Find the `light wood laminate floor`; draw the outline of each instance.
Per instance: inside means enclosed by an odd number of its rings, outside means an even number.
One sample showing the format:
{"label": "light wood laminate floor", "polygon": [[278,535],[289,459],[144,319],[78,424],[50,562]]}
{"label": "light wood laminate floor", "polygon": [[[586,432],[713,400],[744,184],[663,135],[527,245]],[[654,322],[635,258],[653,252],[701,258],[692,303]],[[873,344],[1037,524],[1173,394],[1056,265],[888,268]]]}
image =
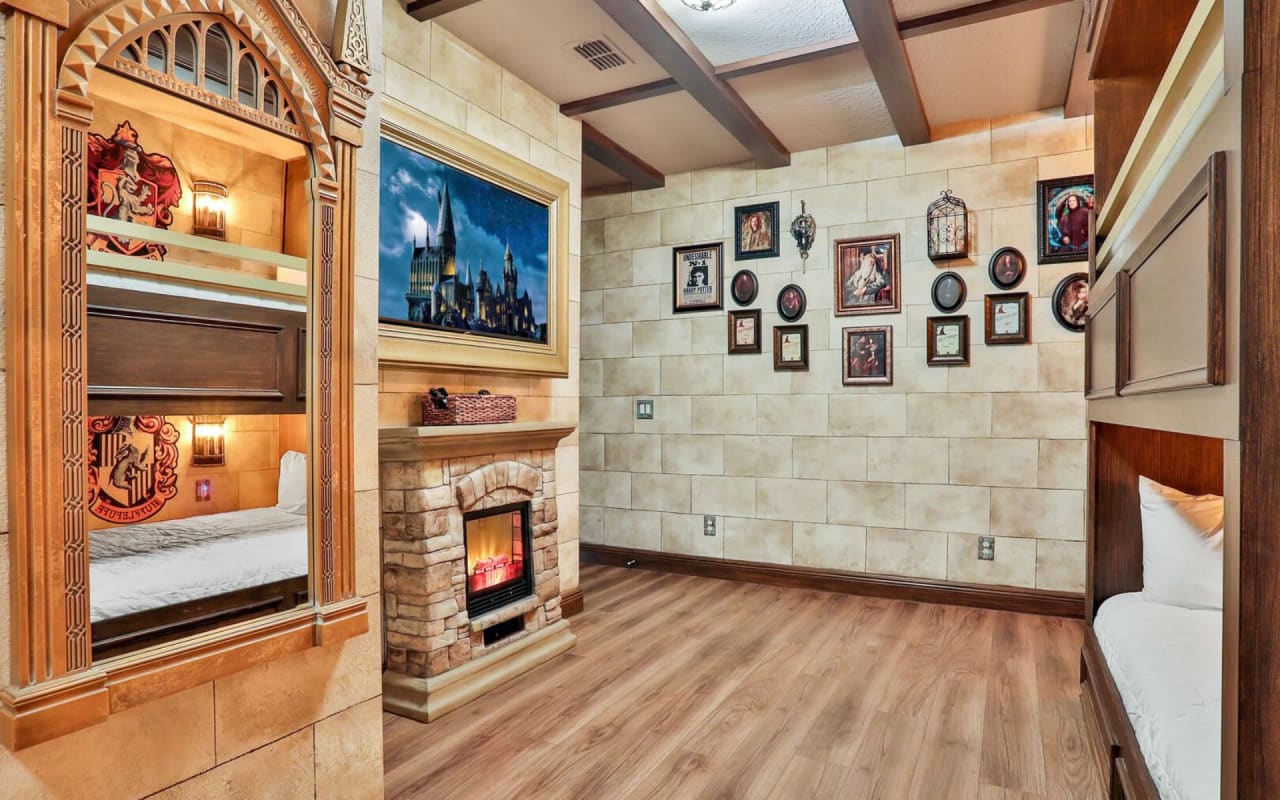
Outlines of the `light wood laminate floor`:
{"label": "light wood laminate floor", "polygon": [[384,715],[386,798],[460,799],[771,798],[1018,800],[1104,797],[1099,774],[1089,755],[1077,681],[1082,625],[1074,621],[584,565],[581,579],[588,609],[570,622],[579,639],[574,650],[430,725]]}

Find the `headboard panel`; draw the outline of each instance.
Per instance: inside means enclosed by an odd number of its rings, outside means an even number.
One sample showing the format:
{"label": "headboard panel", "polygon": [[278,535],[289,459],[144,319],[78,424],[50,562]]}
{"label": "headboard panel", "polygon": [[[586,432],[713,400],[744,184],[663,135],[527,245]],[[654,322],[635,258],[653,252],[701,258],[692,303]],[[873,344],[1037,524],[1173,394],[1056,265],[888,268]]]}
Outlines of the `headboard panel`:
{"label": "headboard panel", "polygon": [[1087,599],[1087,618],[1091,621],[1098,606],[1106,599],[1120,593],[1138,591],[1142,588],[1142,532],[1137,477],[1143,475],[1161,483],[1192,494],[1223,494],[1224,442],[1220,439],[1094,422],[1090,434],[1091,481],[1089,487],[1089,525]]}

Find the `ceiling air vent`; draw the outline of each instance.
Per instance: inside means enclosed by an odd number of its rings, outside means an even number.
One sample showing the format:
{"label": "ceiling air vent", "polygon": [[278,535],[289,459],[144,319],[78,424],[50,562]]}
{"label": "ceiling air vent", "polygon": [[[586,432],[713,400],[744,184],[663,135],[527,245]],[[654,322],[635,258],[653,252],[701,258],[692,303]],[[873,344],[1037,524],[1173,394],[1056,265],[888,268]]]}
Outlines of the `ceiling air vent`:
{"label": "ceiling air vent", "polygon": [[568,46],[571,50],[598,70],[603,71],[623,67],[633,62],[606,37],[601,35]]}

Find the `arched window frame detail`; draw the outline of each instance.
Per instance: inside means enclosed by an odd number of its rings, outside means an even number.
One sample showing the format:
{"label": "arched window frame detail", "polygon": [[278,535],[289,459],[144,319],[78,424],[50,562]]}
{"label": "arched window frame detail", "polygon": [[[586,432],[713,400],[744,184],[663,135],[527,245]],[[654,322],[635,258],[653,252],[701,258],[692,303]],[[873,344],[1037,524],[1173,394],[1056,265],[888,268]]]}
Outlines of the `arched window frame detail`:
{"label": "arched window frame detail", "polygon": [[[347,53],[353,29],[364,36],[363,4],[350,4],[335,29],[334,50],[320,42],[291,0],[262,0],[241,6],[234,0],[185,0],[179,15],[150,0],[89,0],[88,4],[8,9],[8,79],[29,88],[27,96],[55,99],[10,109],[3,124],[12,146],[31,155],[27,178],[51,190],[19,193],[12,212],[25,220],[24,236],[5,237],[8,305],[29,311],[10,323],[7,408],[22,409],[22,423],[5,426],[10,462],[23,464],[23,475],[10,481],[10,585],[16,587],[10,612],[11,675],[0,691],[0,744],[16,751],[103,721],[113,714],[294,651],[336,643],[369,630],[367,603],[355,594],[352,438],[336,424],[352,415],[355,152],[362,143],[368,67],[332,52]],[[171,31],[197,17],[221,22],[233,38],[251,44],[258,61],[275,80],[298,123],[293,134],[308,147],[312,171],[311,279],[309,286],[311,433],[311,605],[99,663],[90,663],[88,556],[85,512],[86,312],[85,251],[86,137],[94,115],[89,81],[99,66],[137,77],[153,72],[120,57],[120,50],[156,29]],[[237,117],[240,103],[164,85],[165,89]]]}

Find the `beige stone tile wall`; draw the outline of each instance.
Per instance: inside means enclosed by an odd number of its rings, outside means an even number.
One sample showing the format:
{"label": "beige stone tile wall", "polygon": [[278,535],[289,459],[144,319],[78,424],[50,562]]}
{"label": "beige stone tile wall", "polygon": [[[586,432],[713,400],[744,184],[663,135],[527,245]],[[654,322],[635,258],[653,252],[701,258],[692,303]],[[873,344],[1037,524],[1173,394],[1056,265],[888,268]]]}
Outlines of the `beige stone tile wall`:
{"label": "beige stone tile wall", "polygon": [[[1059,279],[1085,265],[1036,266],[1035,181],[1093,171],[1087,119],[1065,120],[1056,112],[956,126],[934,143],[904,149],[894,137],[795,154],[790,168],[758,171],[748,164],[670,176],[662,189],[592,197],[584,202],[582,241],[581,530],[582,541],[705,556],[1081,592],[1084,580],[1085,417],[1082,336],[1062,329],[1052,318],[1049,300]],[[774,301],[781,286],[796,281],[807,293],[812,369],[806,373],[773,373],[768,330],[763,355],[727,355],[724,313],[672,314],[671,246],[718,241],[726,245],[726,279],[742,266],[757,272],[766,328],[778,323]],[[967,280],[973,364],[966,368],[930,368],[925,364],[926,318],[936,314],[928,292],[941,269],[927,260],[924,215],[929,203],[950,186],[969,206],[972,257],[945,265]],[[903,310],[898,314],[834,318],[831,242],[839,237],[902,233]],[[1029,259],[1028,274],[1018,289],[1034,296],[1032,345],[987,348],[983,343],[983,295],[996,290],[987,277],[988,256],[1002,246],[1017,246]],[[888,387],[843,387],[839,376],[842,327],[890,324],[895,330],[895,384]],[[776,200],[781,204],[782,257],[734,263],[731,233],[734,206]],[[804,200],[819,226],[813,250],[804,268],[786,228]],[[976,560],[978,535],[997,536],[995,562]],[[655,420],[634,420],[634,399],[655,398]],[[718,517],[718,536],[702,535],[703,514]]]}
{"label": "beige stone tile wall", "polygon": [[[556,104],[477,50],[434,23],[418,23],[407,15],[398,0],[383,0],[384,44],[372,84],[390,97],[570,182],[570,373],[568,379],[537,379],[493,374],[384,367],[378,370],[378,413],[368,427],[420,425],[420,399],[430,387],[443,386],[453,393],[482,390],[517,396],[517,413],[520,420],[577,420],[579,413],[580,270],[581,236],[581,124],[560,114]],[[576,433],[565,439],[557,451],[557,501],[560,513],[560,563],[562,588],[567,592],[578,586],[578,437]],[[378,198],[377,126],[370,129],[369,147],[361,155],[362,192],[357,214],[363,228],[377,230]],[[376,236],[367,236],[358,257],[372,286],[369,302],[376,315],[378,248]],[[613,376],[635,389],[648,388],[637,384],[636,376]],[[376,335],[376,319],[370,322]]]}

